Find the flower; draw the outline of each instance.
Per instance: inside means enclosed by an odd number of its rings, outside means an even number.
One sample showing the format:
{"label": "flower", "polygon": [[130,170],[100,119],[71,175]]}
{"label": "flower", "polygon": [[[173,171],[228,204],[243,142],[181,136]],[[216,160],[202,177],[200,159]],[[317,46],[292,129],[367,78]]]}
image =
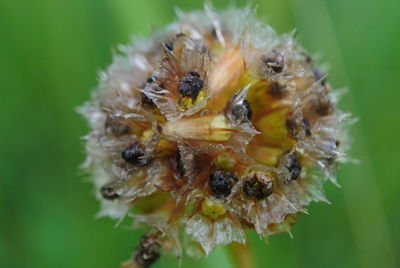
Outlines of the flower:
{"label": "flower", "polygon": [[[327,201],[321,187],[328,178],[336,184],[335,175],[338,161],[345,159],[346,140],[343,123],[350,115],[337,110],[337,95],[309,54],[298,45],[290,34],[281,36],[257,19],[252,8],[239,9],[233,8],[218,12],[207,6],[205,10],[178,14],[178,21],[155,33],[150,38],[134,40],[130,45],[121,47],[112,64],[100,77],[100,85],[91,100],[80,109],[90,123],[91,131],[86,138],[87,160],[84,165],[91,173],[101,205],[101,214],[122,220],[129,212],[136,221],[156,230],[144,236],[133,259],[149,265],[159,257],[158,249],[173,248],[179,256],[182,250],[182,235],[201,247],[206,256],[219,244],[228,244],[234,241],[246,244],[245,229],[252,229],[266,239],[269,235],[285,231],[290,232],[290,227],[311,201]],[[183,246],[190,253],[194,247]]]}

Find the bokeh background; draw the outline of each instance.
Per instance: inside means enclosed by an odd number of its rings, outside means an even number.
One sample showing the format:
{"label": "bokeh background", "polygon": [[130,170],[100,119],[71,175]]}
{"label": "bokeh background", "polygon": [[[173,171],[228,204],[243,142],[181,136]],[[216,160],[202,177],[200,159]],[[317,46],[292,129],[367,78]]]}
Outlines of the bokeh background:
{"label": "bokeh background", "polygon": [[[85,183],[77,167],[84,159],[81,137],[89,130],[86,123],[75,111],[75,107],[87,100],[96,84],[97,73],[111,62],[111,50],[119,44],[128,42],[133,35],[145,35],[175,19],[174,7],[185,10],[203,7],[203,1],[169,0],[148,1],[128,0],[0,0],[0,225],[0,268],[92,267],[100,268],[119,267],[120,262],[128,258],[136,245],[140,232],[126,230],[122,227],[114,228],[115,222],[107,218],[94,219],[98,208],[89,183]],[[400,126],[399,111],[400,87],[400,2],[396,0],[254,0],[260,17],[282,34],[296,28],[299,41],[311,52],[320,52],[323,62],[329,63],[330,69],[329,79],[337,89],[346,86],[350,89],[340,105],[343,110],[353,112],[361,120],[351,129],[354,142],[351,154],[362,163],[343,165],[339,175],[340,189],[330,184],[326,184],[327,195],[332,204],[317,203],[310,206],[310,215],[302,215],[293,230],[294,239],[285,234],[272,237],[267,244],[251,233],[250,241],[258,267],[400,267],[400,168]],[[206,259],[198,261],[185,258],[182,267],[234,267],[225,249],[219,248]],[[164,258],[155,267],[177,267],[176,260]],[[229,5],[230,1],[214,0],[214,5],[219,8]],[[237,1],[237,5],[244,5],[245,1]]]}

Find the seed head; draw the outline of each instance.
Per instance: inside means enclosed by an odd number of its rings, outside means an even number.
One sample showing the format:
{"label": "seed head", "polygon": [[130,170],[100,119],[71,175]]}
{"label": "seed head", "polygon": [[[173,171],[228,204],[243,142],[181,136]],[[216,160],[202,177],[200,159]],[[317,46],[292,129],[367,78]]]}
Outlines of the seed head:
{"label": "seed head", "polygon": [[252,8],[237,9],[233,8],[218,12],[207,6],[206,11],[196,11],[179,14],[178,21],[144,39],[135,40],[132,44],[122,47],[111,65],[100,77],[100,84],[91,101],[81,108],[91,127],[86,144],[88,158],[85,165],[92,173],[97,195],[101,203],[101,214],[120,219],[129,213],[135,218],[135,225],[144,224],[157,230],[158,236],[145,236],[131,261],[145,267],[150,266],[160,255],[159,250],[170,250],[181,256],[182,247],[180,241],[182,230],[192,243],[200,244],[206,256],[219,244],[235,242],[246,243],[245,229],[252,229],[265,238],[272,234],[288,231],[298,216],[311,201],[325,200],[322,187],[327,177],[334,181],[338,160],[345,160],[346,136],[341,123],[350,116],[338,110],[336,95],[323,72],[315,64],[310,55],[297,44],[292,35],[277,35],[271,27],[257,19]]}

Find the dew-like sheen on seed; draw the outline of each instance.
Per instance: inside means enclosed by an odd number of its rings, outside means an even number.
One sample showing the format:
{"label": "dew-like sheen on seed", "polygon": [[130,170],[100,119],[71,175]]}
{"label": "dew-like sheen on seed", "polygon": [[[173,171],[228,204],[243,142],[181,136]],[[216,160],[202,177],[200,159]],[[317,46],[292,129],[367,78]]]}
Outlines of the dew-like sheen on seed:
{"label": "dew-like sheen on seed", "polygon": [[144,149],[140,144],[136,143],[136,144],[131,145],[124,149],[124,150],[121,154],[122,158],[128,163],[138,165],[143,166],[147,164],[147,160],[142,158],[144,157],[144,153],[145,155]]}
{"label": "dew-like sheen on seed", "polygon": [[242,100],[244,101],[240,104],[235,104],[232,110],[232,114],[235,120],[236,121],[242,119],[246,120],[250,120],[252,116],[252,110],[251,110],[249,102],[246,100]]}
{"label": "dew-like sheen on seed", "polygon": [[232,173],[223,171],[221,170],[217,170],[219,171],[216,171],[210,175],[208,183],[211,190],[213,194],[216,198],[222,198],[228,196],[231,192],[232,188],[237,181],[237,180],[236,176]]}

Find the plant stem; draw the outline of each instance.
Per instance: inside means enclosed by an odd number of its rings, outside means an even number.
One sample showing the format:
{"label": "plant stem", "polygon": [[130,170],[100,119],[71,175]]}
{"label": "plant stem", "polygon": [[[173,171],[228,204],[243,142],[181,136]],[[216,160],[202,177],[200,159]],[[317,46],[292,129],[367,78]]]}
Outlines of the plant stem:
{"label": "plant stem", "polygon": [[235,242],[233,242],[229,247],[229,251],[232,258],[235,264],[235,268],[253,268],[255,267],[254,262],[253,255],[250,248],[249,249],[249,244],[243,244]]}

